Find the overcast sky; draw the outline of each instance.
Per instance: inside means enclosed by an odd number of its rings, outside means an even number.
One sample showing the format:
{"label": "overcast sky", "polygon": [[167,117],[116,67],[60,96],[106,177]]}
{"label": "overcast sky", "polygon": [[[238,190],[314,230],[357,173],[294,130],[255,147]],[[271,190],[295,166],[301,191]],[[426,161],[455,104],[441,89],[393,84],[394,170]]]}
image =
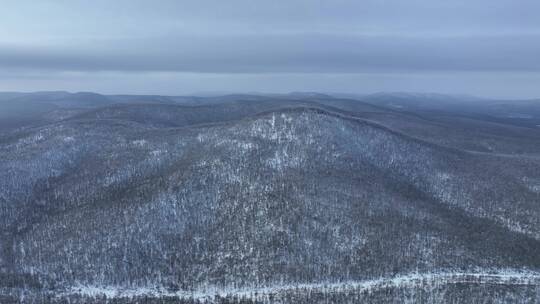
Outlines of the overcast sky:
{"label": "overcast sky", "polygon": [[94,91],[105,93],[187,94],[201,91],[272,92],[303,91],[366,93],[381,91],[417,91],[471,94],[498,97],[540,97],[540,1],[536,0],[290,0],[193,0],[99,0],[89,1],[63,0],[2,0],[0,12],[0,90],[28,91],[46,90]]}

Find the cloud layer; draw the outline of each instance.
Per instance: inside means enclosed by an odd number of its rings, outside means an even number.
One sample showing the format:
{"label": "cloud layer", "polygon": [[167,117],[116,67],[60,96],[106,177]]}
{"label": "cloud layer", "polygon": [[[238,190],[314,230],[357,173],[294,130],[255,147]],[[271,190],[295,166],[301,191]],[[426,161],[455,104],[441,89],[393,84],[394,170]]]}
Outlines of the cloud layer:
{"label": "cloud layer", "polygon": [[[0,12],[0,68],[13,74],[12,85],[1,89],[24,87],[23,77],[52,77],[69,73],[85,73],[98,79],[105,73],[151,75],[165,73],[210,79],[202,74],[245,75],[270,75],[305,74],[305,80],[315,84],[314,74],[322,79],[343,74],[376,75],[378,80],[384,75],[401,75],[404,81],[413,74],[455,75],[461,73],[489,73],[507,78],[522,73],[522,77],[537,77],[540,72],[540,19],[536,16],[540,9],[540,2],[532,0],[504,0],[450,1],[416,0],[318,1],[314,0],[264,1],[235,0],[229,1],[144,1],[140,0],[86,1],[45,0],[41,1],[7,1]],[[246,86],[238,85],[230,90],[246,90],[259,89],[246,82]],[[461,92],[471,91],[470,84],[463,82]],[[109,88],[114,88],[114,77],[108,77]],[[378,88],[365,86],[355,90],[368,91]],[[529,90],[526,95],[540,95],[539,91]],[[208,82],[208,90],[215,84]]]}
{"label": "cloud layer", "polygon": [[0,46],[0,66],[12,68],[33,68],[50,70],[89,71],[162,71],[228,73],[299,73],[338,73],[407,71],[540,71],[540,35],[508,36],[452,37],[347,36],[322,34],[304,34],[300,35],[241,35],[219,36],[177,36],[165,38],[99,40],[88,43],[84,42],[77,45],[31,46]]}

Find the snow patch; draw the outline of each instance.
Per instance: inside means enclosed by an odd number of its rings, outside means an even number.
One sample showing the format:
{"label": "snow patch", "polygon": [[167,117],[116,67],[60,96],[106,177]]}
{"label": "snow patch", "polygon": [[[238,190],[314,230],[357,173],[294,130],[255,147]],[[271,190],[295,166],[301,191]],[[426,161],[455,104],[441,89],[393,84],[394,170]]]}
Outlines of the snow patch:
{"label": "snow patch", "polygon": [[447,181],[451,179],[451,175],[447,173],[443,172],[441,172],[437,174],[438,179],[442,181]]}
{"label": "snow patch", "polygon": [[540,193],[540,179],[538,179],[524,178],[523,181],[526,185],[529,190],[536,193]]}
{"label": "snow patch", "polygon": [[510,285],[525,285],[540,286],[540,273],[531,271],[501,270],[497,272],[449,272],[427,273],[413,273],[383,278],[361,281],[314,283],[288,284],[249,288],[222,288],[212,287],[197,291],[169,291],[159,286],[132,288],[124,288],[116,286],[89,286],[77,285],[58,296],[64,296],[75,295],[93,297],[104,296],[108,298],[131,298],[143,296],[160,297],[174,297],[191,300],[213,300],[217,297],[226,297],[233,296],[251,299],[266,299],[272,296],[293,292],[372,292],[378,290],[390,288],[411,288],[427,286],[435,284],[453,284],[464,283]]}
{"label": "snow patch", "polygon": [[132,144],[139,147],[144,147],[147,143],[147,141],[143,139],[139,140],[132,141]]}
{"label": "snow patch", "polygon": [[267,165],[276,170],[283,170],[287,168],[295,168],[300,166],[302,162],[302,158],[296,155],[290,155],[287,149],[276,150],[273,156],[267,160]]}
{"label": "snow patch", "polygon": [[160,150],[154,150],[150,152],[150,156],[151,155],[154,157],[159,157],[161,155],[166,153],[168,151]]}
{"label": "snow patch", "polygon": [[31,136],[23,138],[17,141],[15,145],[16,148],[19,148],[25,145],[35,144],[39,142],[44,140],[45,138],[41,131],[40,132]]}

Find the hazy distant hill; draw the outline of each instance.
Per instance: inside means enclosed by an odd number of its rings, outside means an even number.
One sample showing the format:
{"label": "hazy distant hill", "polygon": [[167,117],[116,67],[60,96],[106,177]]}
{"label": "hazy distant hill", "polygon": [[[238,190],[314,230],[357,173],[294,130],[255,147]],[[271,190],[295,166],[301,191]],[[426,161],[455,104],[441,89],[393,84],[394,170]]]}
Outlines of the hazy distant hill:
{"label": "hazy distant hill", "polygon": [[113,104],[108,98],[100,94],[83,92],[77,93],[71,93],[59,91],[53,92],[17,93],[0,93],[0,130],[17,128],[23,126],[39,124],[50,121],[43,116],[52,111],[63,108],[75,109],[80,108],[90,108],[104,106]]}
{"label": "hazy distant hill", "polygon": [[424,112],[430,115],[451,114],[457,116],[461,116],[471,118],[478,118],[495,122],[504,123],[508,123],[530,127],[535,127],[540,124],[540,100],[497,100],[481,98],[469,96],[436,94],[410,93],[378,93],[360,97],[359,99],[372,103],[385,106],[399,110],[420,112]]}

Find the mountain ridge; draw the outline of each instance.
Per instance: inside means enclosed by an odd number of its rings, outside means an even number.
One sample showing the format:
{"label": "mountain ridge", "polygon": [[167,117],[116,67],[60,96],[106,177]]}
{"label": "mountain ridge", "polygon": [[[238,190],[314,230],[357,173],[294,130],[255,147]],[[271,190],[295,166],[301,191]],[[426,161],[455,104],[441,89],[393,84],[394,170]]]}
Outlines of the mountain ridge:
{"label": "mountain ridge", "polygon": [[[385,303],[381,293],[390,292],[398,299],[405,294],[420,298],[431,285],[412,280],[410,285],[393,284],[393,278],[415,273],[466,273],[483,270],[521,269],[536,274],[540,269],[540,224],[538,198],[540,194],[540,160],[518,153],[511,157],[467,152],[459,146],[444,145],[402,127],[402,121],[412,121],[426,128],[433,128],[424,121],[380,107],[358,104],[367,112],[347,110],[345,100],[337,100],[334,108],[327,97],[301,101],[285,99],[268,100],[266,96],[261,101],[237,100],[196,107],[172,105],[115,105],[88,110],[52,122],[12,131],[0,136],[0,225],[0,295],[18,297],[33,285],[29,298],[44,299],[51,295],[75,303],[101,303],[104,295],[111,301],[130,302],[130,298],[110,296],[159,286],[167,291],[146,299],[150,302],[208,288],[263,291],[269,286],[304,286],[310,290],[307,297],[286,288],[268,297],[298,297],[298,303],[366,298],[362,282],[383,278],[382,288],[374,291],[372,301]],[[432,280],[441,289],[432,295],[461,297],[469,292],[475,296],[500,297],[488,281],[446,282],[443,275]],[[359,282],[356,287],[339,294],[318,286],[319,282]],[[513,284],[515,278],[502,282],[510,294],[534,293],[538,286]],[[84,293],[84,288],[103,288],[105,292],[94,297]],[[197,303],[197,299],[185,299],[185,303]]]}

